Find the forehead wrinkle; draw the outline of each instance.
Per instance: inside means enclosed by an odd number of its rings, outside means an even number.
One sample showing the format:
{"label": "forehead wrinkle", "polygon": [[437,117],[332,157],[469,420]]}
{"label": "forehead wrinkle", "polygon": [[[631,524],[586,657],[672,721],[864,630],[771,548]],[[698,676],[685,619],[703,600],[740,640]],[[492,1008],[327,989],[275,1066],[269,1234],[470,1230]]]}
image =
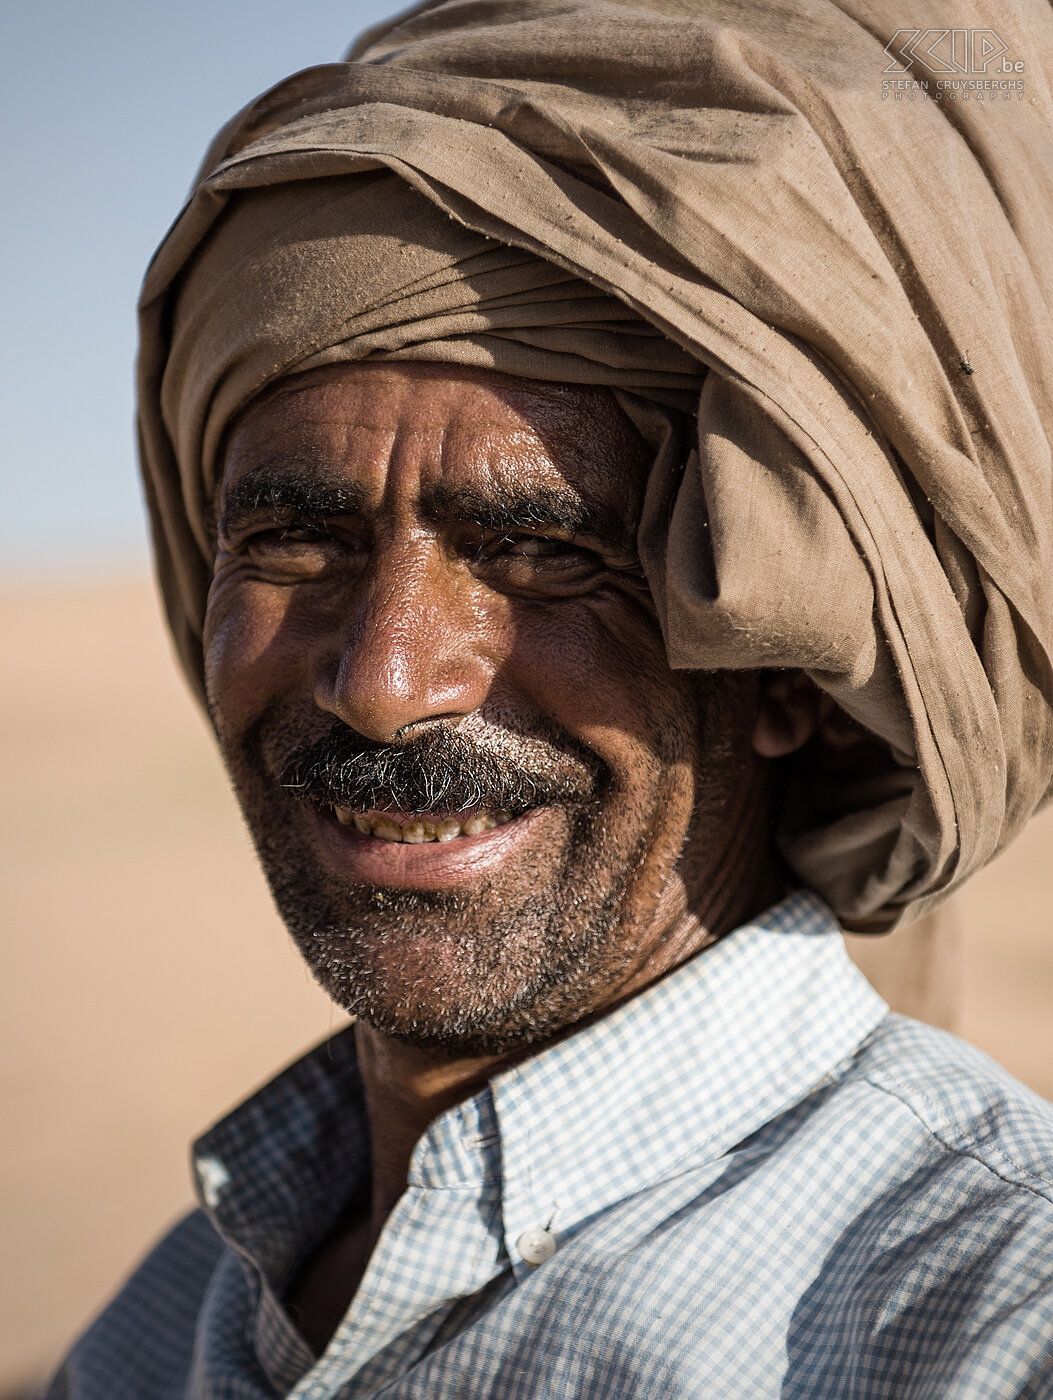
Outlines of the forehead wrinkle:
{"label": "forehead wrinkle", "polygon": [[[318,516],[350,514],[371,518],[409,510],[434,524],[468,522],[496,531],[556,527],[571,535],[587,535],[626,552],[634,550],[638,521],[631,491],[614,487],[606,458],[632,456],[630,444],[619,441],[612,422],[570,399],[561,386],[525,385],[501,394],[503,409],[459,398],[422,417],[420,395],[413,395],[413,413],[377,416],[374,395],[356,403],[354,413],[336,413],[344,440],[334,457],[352,456],[364,462],[362,451],[351,452],[347,434],[383,432],[384,485],[367,489],[334,464],[333,444],[322,447],[307,440],[267,451],[266,433],[257,436],[258,454],[251,441],[229,456],[216,496],[225,521],[263,511]],[[331,410],[308,415],[314,426],[333,415]],[[239,457],[251,465],[238,477]],[[378,446],[372,442],[364,457],[372,457]]]}

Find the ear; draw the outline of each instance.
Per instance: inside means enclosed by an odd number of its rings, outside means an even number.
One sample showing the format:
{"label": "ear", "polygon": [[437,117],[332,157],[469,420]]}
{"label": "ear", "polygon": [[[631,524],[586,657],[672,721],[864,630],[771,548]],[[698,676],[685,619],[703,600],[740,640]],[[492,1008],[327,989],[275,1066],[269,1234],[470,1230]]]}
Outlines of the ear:
{"label": "ear", "polygon": [[762,757],[772,759],[782,757],[799,749],[819,728],[834,707],[833,699],[820,689],[801,671],[780,671],[766,673],[761,679],[758,715],[754,728],[752,741],[755,752]]}

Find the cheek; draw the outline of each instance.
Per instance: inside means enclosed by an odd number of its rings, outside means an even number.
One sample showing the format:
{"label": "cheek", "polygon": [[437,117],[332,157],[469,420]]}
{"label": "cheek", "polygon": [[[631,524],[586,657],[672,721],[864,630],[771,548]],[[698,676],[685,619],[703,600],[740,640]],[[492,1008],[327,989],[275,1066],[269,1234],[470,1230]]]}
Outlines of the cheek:
{"label": "cheek", "polygon": [[303,626],[298,621],[290,591],[232,577],[217,582],[210,591],[203,630],[203,649],[206,686],[211,709],[223,728],[239,728],[274,701],[282,691],[298,683],[308,652]]}
{"label": "cheek", "polygon": [[688,770],[698,740],[697,704],[688,678],[670,670],[658,623],[631,600],[584,599],[539,610],[521,618],[515,632],[520,690],[526,690],[533,705],[589,747],[608,765],[622,793],[690,779]]}

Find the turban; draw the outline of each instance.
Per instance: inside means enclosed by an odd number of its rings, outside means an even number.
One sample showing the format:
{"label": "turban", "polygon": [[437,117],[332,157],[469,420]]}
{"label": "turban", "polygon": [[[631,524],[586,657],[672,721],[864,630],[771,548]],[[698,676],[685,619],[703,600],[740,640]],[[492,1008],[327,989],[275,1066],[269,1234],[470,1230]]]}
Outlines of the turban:
{"label": "turban", "polygon": [[142,289],[138,403],[141,453],[161,588],[182,664],[202,693],[201,630],[212,559],[206,518],[228,426],[254,395],[282,376],[340,360],[418,358],[610,388],[654,450],[638,542],[674,668],[800,668],[836,701],[835,719],[784,766],[778,840],[791,867],[856,931],[882,931],[925,911],[993,856],[1053,791],[1053,503],[1050,456],[1053,325],[1049,94],[1039,83],[1052,20],[1039,4],[960,0],[953,32],[1007,56],[1018,80],[962,80],[936,95],[911,86],[914,57],[949,35],[942,0],[912,6],[908,31],[896,0],[449,0],[426,4],[365,34],[344,62],[302,71],[245,108],[215,139],[189,201],[155,256]]}

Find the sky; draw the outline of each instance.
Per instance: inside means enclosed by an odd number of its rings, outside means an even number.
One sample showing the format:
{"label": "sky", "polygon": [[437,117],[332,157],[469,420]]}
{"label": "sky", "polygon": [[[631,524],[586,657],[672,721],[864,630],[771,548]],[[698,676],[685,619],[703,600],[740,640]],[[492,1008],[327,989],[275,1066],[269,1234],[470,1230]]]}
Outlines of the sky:
{"label": "sky", "polygon": [[0,184],[5,200],[0,288],[0,580],[127,570],[147,560],[145,525],[134,456],[132,385],[137,291],[148,259],[180,208],[211,135],[241,106],[280,79],[306,66],[339,60],[358,31],[405,6],[386,0],[316,0],[297,5],[267,0],[5,0],[0,9]]}

